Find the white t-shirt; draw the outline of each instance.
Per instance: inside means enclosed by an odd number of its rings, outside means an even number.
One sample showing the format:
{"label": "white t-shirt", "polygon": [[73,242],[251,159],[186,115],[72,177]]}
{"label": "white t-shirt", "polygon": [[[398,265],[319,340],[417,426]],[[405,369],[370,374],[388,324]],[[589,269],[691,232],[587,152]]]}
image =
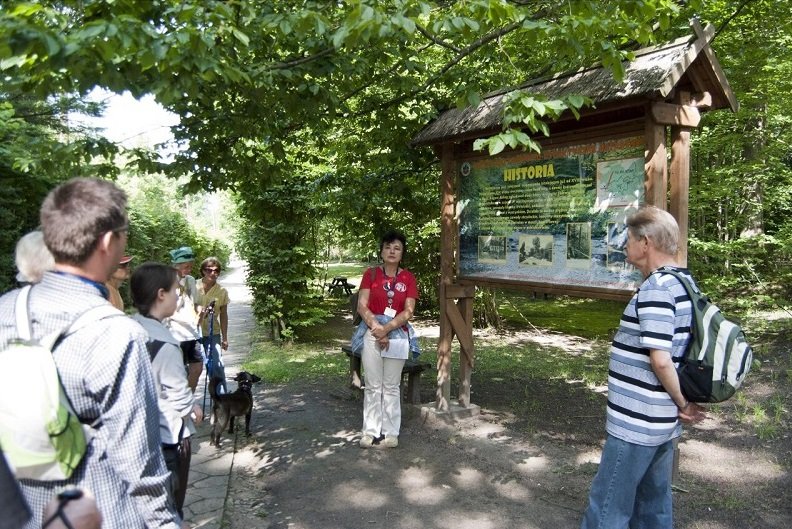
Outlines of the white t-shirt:
{"label": "white t-shirt", "polygon": [[197,297],[196,279],[189,275],[180,279],[179,284],[179,296],[176,310],[172,317],[166,319],[166,324],[174,337],[180,342],[194,340],[200,337],[197,326],[197,314],[195,310],[195,301]]}

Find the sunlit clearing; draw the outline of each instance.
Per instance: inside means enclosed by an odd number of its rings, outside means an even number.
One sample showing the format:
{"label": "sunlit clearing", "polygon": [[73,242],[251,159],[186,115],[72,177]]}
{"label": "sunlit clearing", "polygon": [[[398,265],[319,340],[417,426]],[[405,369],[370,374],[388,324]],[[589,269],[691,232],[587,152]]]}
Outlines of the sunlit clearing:
{"label": "sunlit clearing", "polygon": [[451,491],[451,487],[448,485],[432,486],[433,478],[433,474],[429,471],[425,469],[415,468],[407,468],[400,476],[398,483],[406,499],[409,503],[421,505],[437,505],[447,500],[447,498]]}
{"label": "sunlit clearing", "polygon": [[[695,440],[688,440],[680,444],[680,467],[683,472],[693,474],[709,481],[713,480],[743,484],[753,482],[766,484],[768,480],[779,479],[785,476],[785,471],[781,466],[768,460],[761,451],[749,452],[742,450],[723,447],[711,442],[703,442]],[[740,462],[740,470],[736,473],[733,465],[707,465],[703,463],[710,460]]]}
{"label": "sunlit clearing", "polygon": [[383,507],[390,501],[388,495],[376,490],[371,484],[356,480],[351,482],[341,484],[335,487],[328,498],[327,506],[328,510],[332,510],[343,511],[352,508],[356,508],[366,510],[374,510]]}
{"label": "sunlit clearing", "polygon": [[454,481],[457,487],[463,489],[477,490],[485,477],[481,472],[475,469],[463,467],[457,471],[454,477]]}

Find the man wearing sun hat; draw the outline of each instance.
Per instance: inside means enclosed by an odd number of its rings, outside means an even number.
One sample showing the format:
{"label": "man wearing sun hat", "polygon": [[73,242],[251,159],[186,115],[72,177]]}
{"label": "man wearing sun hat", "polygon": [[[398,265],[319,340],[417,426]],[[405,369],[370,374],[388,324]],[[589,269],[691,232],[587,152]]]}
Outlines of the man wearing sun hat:
{"label": "man wearing sun hat", "polygon": [[203,361],[203,355],[201,346],[198,341],[200,335],[198,331],[198,315],[200,311],[195,302],[198,298],[195,278],[190,275],[195,258],[192,248],[185,246],[170,251],[172,265],[177,271],[179,278],[179,296],[176,311],[166,323],[173,336],[180,341],[184,362],[188,369],[188,384],[194,393],[202,371]]}
{"label": "man wearing sun hat", "polygon": [[124,302],[119,290],[122,282],[128,279],[130,274],[130,263],[133,258],[130,256],[123,256],[119,262],[119,264],[109,279],[105,284],[109,293],[109,301],[113,306],[122,311],[124,310]]}

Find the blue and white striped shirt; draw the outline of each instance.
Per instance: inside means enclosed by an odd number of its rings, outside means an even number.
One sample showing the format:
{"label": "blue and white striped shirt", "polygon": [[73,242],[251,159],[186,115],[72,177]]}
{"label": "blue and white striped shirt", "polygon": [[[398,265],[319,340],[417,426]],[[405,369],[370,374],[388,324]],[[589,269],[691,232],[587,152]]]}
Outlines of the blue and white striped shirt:
{"label": "blue and white striped shirt", "polygon": [[[682,284],[674,276],[655,272],[647,277],[629,303],[622,316],[619,328],[612,343],[608,377],[607,432],[617,438],[640,445],[656,446],[681,435],[677,407],[652,370],[649,353],[650,349],[669,351],[675,359],[683,356],[691,336],[692,314],[691,302]],[[692,280],[686,268],[675,268],[679,272]]]}

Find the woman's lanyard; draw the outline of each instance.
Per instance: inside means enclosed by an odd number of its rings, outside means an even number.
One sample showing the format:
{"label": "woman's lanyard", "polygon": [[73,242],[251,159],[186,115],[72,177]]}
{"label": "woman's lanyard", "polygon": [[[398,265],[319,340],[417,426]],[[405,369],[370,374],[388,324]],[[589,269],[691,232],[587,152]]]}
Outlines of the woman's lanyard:
{"label": "woman's lanyard", "polygon": [[392,279],[388,276],[387,275],[383,265],[382,269],[383,275],[386,280],[383,284],[383,289],[386,291],[388,307],[385,309],[384,313],[386,316],[395,317],[397,312],[393,308],[393,303],[395,295],[395,285],[400,269],[397,267],[396,273]]}

